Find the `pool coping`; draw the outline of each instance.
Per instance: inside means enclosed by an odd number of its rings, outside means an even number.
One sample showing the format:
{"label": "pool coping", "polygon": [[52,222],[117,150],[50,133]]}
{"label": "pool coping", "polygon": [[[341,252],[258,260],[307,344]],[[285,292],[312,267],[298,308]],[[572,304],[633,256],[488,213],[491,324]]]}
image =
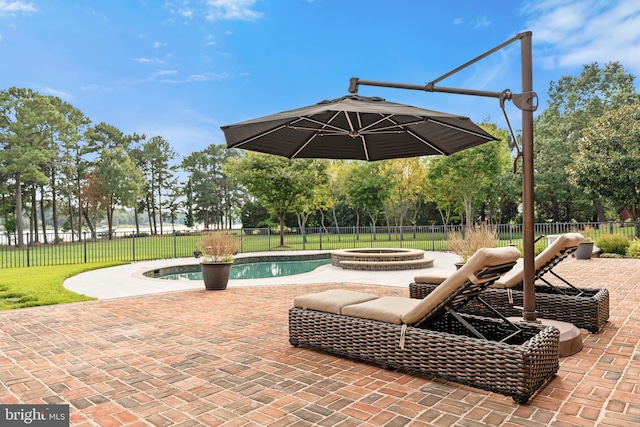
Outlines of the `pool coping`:
{"label": "pool coping", "polygon": [[[129,296],[199,289],[204,289],[204,282],[196,280],[190,281],[174,281],[145,277],[143,273],[151,269],[180,264],[199,264],[200,260],[193,258],[173,258],[169,259],[139,261],[119,266],[85,272],[65,280],[62,286],[73,292],[100,299],[120,298]],[[434,268],[425,269],[390,271],[369,271],[345,270],[329,265],[321,266],[310,272],[296,275],[259,279],[231,279],[227,288],[253,286],[269,286],[290,284],[333,283],[360,283],[407,287],[413,280],[415,276],[436,271],[455,271],[454,263],[459,261],[459,256],[448,252],[426,252],[435,258]],[[330,253],[330,251],[285,251],[276,253],[270,252],[239,254],[238,258],[275,255],[307,254]]]}
{"label": "pool coping", "polygon": [[[328,252],[325,253],[307,254],[269,255],[263,255],[239,257],[234,260],[234,265],[239,265],[251,263],[266,262],[308,261],[315,260],[331,260],[331,254]],[[156,276],[161,275],[198,272],[196,267],[200,262],[195,264],[191,263],[165,267],[161,267],[145,271],[141,274],[146,278],[169,280]],[[258,280],[258,278],[253,278],[248,280]],[[230,279],[233,280],[243,280],[245,279]],[[285,276],[273,276],[276,277],[287,277]]]}

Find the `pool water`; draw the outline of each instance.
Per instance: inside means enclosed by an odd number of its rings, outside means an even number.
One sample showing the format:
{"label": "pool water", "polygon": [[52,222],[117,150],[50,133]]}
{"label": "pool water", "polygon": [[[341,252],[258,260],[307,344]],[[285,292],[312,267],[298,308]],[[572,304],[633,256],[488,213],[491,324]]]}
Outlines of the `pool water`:
{"label": "pool water", "polygon": [[[318,260],[273,261],[241,263],[234,264],[231,269],[230,279],[255,279],[277,277],[293,275],[309,272],[321,266],[330,264],[331,259],[320,259]],[[201,271],[199,266],[194,266],[193,271],[188,271],[177,273],[160,275],[154,277],[169,280],[203,280]]]}

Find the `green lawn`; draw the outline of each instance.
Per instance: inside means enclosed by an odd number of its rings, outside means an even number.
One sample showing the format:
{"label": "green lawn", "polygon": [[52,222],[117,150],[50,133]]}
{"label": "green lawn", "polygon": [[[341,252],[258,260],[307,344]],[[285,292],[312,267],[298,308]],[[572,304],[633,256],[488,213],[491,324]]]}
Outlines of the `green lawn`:
{"label": "green lawn", "polygon": [[92,300],[96,298],[84,296],[65,289],[62,285],[65,279],[86,271],[124,264],[121,262],[104,262],[87,264],[15,268],[5,268],[1,270],[0,281],[0,310],[8,310],[27,307],[67,303]]}

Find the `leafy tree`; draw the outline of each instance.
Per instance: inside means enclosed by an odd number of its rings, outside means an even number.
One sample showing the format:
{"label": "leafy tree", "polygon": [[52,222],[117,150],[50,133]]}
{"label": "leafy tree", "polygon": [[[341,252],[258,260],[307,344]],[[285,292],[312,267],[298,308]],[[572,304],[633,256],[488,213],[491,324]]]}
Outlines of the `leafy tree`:
{"label": "leafy tree", "polygon": [[449,210],[452,206],[459,212],[465,216],[465,221],[468,226],[473,224],[474,209],[480,202],[485,200],[495,182],[508,170],[510,163],[510,151],[508,142],[509,138],[506,130],[498,128],[496,124],[484,123],[480,125],[487,131],[501,140],[494,141],[444,157],[433,158],[429,164],[427,178],[430,183],[429,188],[434,191],[431,195],[441,210]]}
{"label": "leafy tree", "polygon": [[296,159],[292,160],[278,156],[249,152],[244,156],[230,159],[224,164],[224,169],[228,176],[248,190],[251,195],[255,197],[277,218],[280,230],[280,246],[284,246],[284,233],[285,217],[287,213],[295,211],[299,205],[299,197],[309,191],[311,187],[307,182],[317,182],[318,171],[323,169],[323,162],[315,159]]}
{"label": "leafy tree", "polygon": [[413,209],[414,213],[417,210],[425,179],[426,167],[426,160],[421,158],[402,158],[384,161],[382,165],[383,176],[391,184],[387,199],[385,201],[385,206],[387,213],[387,221],[393,218],[398,226],[403,226],[405,219]]}
{"label": "leafy tree", "polygon": [[107,199],[106,211],[108,227],[108,237],[112,239],[113,225],[113,217],[115,206],[133,207],[137,206],[138,200],[143,194],[144,183],[142,174],[133,158],[129,154],[133,144],[144,139],[145,135],[131,134],[125,134],[114,126],[102,122],[90,128],[85,133],[88,151],[98,155],[92,162],[93,171],[101,188]]}
{"label": "leafy tree", "polygon": [[105,213],[108,202],[107,197],[102,188],[100,180],[94,173],[89,173],[83,178],[79,193],[80,210],[91,233],[91,237],[96,237],[96,230],[98,218],[102,217]]}
{"label": "leafy tree", "polygon": [[578,142],[584,131],[592,121],[609,111],[618,109],[622,105],[636,103],[640,99],[634,88],[634,77],[626,72],[619,62],[610,62],[603,69],[596,63],[584,66],[579,77],[563,76],[556,82],[551,82],[549,90],[549,106],[535,121],[535,149],[536,172],[535,187],[537,211],[540,216],[556,221],[591,219],[594,210],[601,222],[605,220],[600,201],[574,185],[568,180],[567,169],[578,149]]}
{"label": "leafy tree", "polygon": [[621,207],[626,207],[632,216],[633,222],[638,220],[640,201],[640,104],[624,105],[616,110],[611,110],[595,121],[584,130],[582,138],[578,141],[578,151],[573,157],[573,162],[567,169],[572,182],[592,197],[607,199]]}
{"label": "leafy tree", "polygon": [[[375,227],[378,221],[378,217],[382,214],[384,207],[384,201],[388,198],[391,188],[391,184],[382,173],[382,162],[355,162],[351,163],[344,183],[346,195],[347,204],[356,209],[357,212],[365,212],[369,217],[371,226]],[[357,222],[356,226],[359,226],[359,216],[357,216]]]}

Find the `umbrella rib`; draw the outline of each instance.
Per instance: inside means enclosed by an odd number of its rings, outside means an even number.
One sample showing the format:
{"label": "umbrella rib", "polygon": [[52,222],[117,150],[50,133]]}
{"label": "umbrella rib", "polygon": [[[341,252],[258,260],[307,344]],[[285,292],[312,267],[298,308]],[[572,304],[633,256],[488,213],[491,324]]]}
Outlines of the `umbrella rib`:
{"label": "umbrella rib", "polygon": [[[383,132],[394,128],[399,128],[395,133],[405,132],[401,127],[408,126],[412,126],[427,122],[423,119],[413,122],[405,123],[401,124],[397,123],[392,120],[389,120],[395,125],[378,128],[368,131],[366,130],[369,126],[360,130],[360,133],[386,133],[388,132]],[[394,133],[392,131],[387,133]]]}
{"label": "umbrella rib", "polygon": [[412,136],[426,145],[430,147],[435,151],[441,154],[445,154],[443,151],[436,146],[431,143],[427,140],[416,134],[410,130],[407,130],[407,134],[408,133]]}
{"label": "umbrella rib", "polygon": [[284,124],[276,127],[272,129],[254,136],[248,139],[239,142],[230,147],[231,148],[238,148],[245,144],[250,142],[254,140],[265,136],[272,133],[280,130],[288,126],[288,124]]}
{"label": "umbrella rib", "polygon": [[291,158],[296,158],[297,155],[319,134],[317,133],[315,133],[306,141],[292,154]]}
{"label": "umbrella rib", "polygon": [[[323,130],[326,128],[330,128],[344,133],[348,133],[348,130],[333,125],[329,123],[335,119],[335,117],[340,113],[336,111],[336,113],[330,120],[325,123],[314,119],[308,116],[303,116],[294,122],[292,122],[288,125],[296,129],[310,130],[318,132]],[[294,125],[298,122],[303,120],[306,120],[311,122],[323,126],[320,128],[308,128]]]}
{"label": "umbrella rib", "polygon": [[488,141],[495,140],[495,138],[491,136],[487,137],[486,135],[476,132],[469,130],[456,126],[436,120],[432,119],[428,119],[426,120],[435,124],[454,129],[472,135],[485,139]]}
{"label": "umbrella rib", "polygon": [[365,138],[363,135],[360,135],[362,142],[363,149],[366,161],[370,161],[370,159],[369,155]]}
{"label": "umbrella rib", "polygon": [[394,121],[390,118],[394,116],[394,114],[390,114],[384,116],[377,121],[370,124],[358,130],[358,134],[374,126],[383,121],[388,120],[395,124],[398,127],[398,123]]}

